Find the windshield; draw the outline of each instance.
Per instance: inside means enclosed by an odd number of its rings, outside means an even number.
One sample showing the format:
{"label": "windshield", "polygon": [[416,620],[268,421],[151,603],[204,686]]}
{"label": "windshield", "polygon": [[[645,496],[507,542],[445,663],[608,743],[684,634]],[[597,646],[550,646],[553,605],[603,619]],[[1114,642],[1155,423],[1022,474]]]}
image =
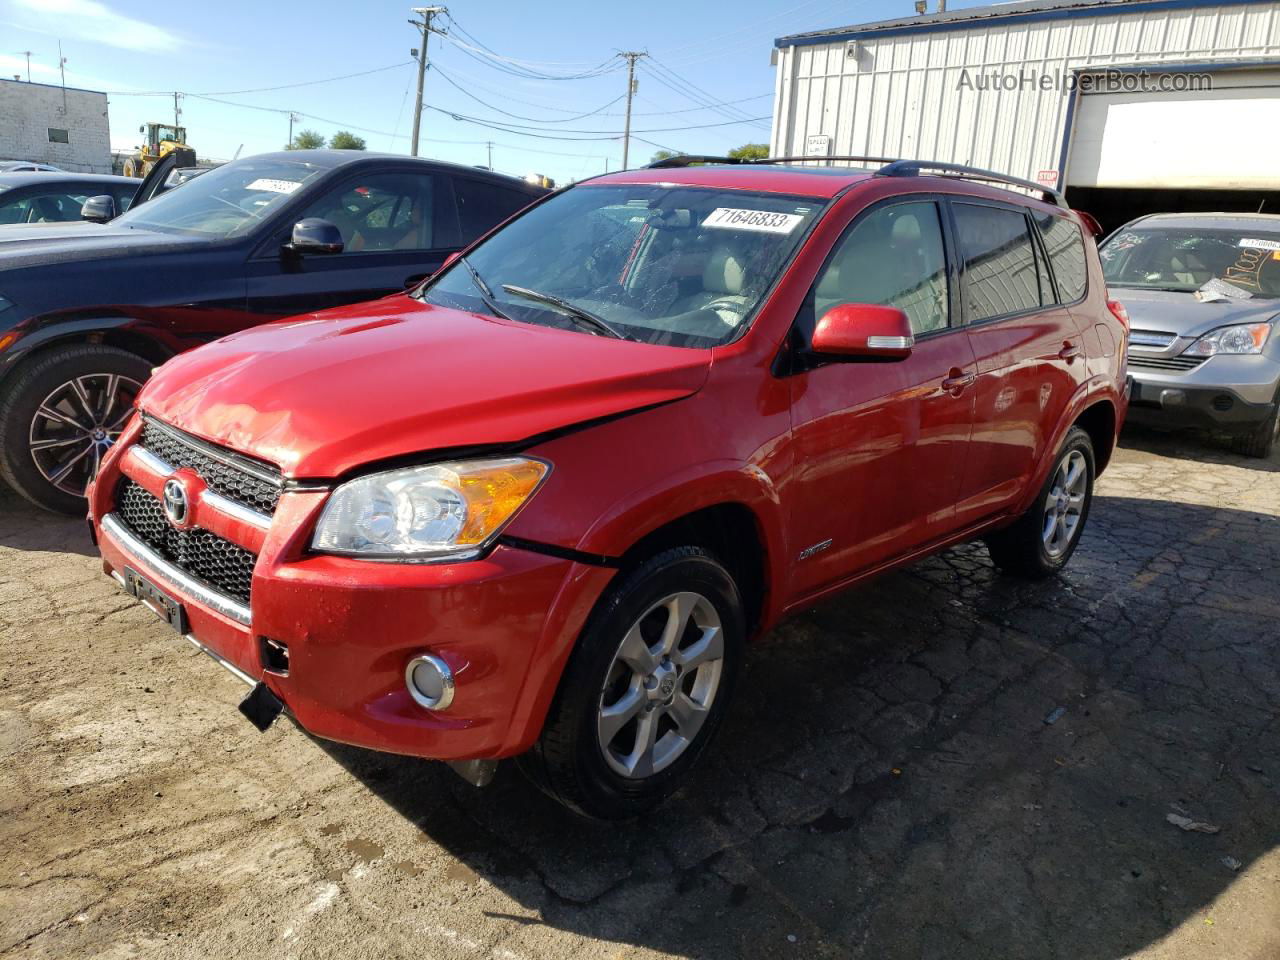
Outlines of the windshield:
{"label": "windshield", "polygon": [[166,191],[120,216],[114,221],[116,225],[190,234],[215,239],[222,239],[242,235],[283,204],[305,183],[325,172],[326,168],[298,161],[250,158],[215,168],[183,184],[183,189]]}
{"label": "windshield", "polygon": [[1280,233],[1251,229],[1225,230],[1188,227],[1184,228],[1154,228],[1125,230],[1110,238],[1099,251],[1108,286],[1192,292],[1214,279],[1230,283],[1258,297],[1280,297]]}
{"label": "windshield", "polygon": [[745,191],[656,185],[583,185],[546,201],[491,237],[426,288],[422,299],[431,303],[601,335],[615,335],[650,343],[703,348],[727,342],[744,328],[826,201]]}

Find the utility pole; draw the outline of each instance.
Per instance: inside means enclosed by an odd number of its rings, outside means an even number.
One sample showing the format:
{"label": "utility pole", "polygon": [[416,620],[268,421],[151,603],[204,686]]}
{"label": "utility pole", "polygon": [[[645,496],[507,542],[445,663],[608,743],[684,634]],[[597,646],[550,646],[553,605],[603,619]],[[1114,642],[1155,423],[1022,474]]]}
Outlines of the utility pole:
{"label": "utility pole", "polygon": [[418,64],[417,94],[416,99],[413,130],[411,142],[411,156],[419,156],[420,127],[423,104],[423,90],[426,71],[429,63],[428,54],[428,40],[433,28],[431,24],[434,17],[447,13],[447,8],[443,6],[413,7],[412,12],[421,16],[421,20],[410,20],[409,23],[421,29],[421,46],[417,52]]}
{"label": "utility pole", "polygon": [[492,155],[493,141],[488,141],[486,142],[488,154],[488,169],[492,170]]}
{"label": "utility pole", "polygon": [[33,51],[22,51],[26,58],[27,71],[27,83],[31,82],[30,62]]}
{"label": "utility pole", "polygon": [[289,137],[287,143],[291,147],[293,143],[293,128],[295,121],[301,119],[293,112],[289,112]]}
{"label": "utility pole", "polygon": [[176,128],[180,126],[180,116],[181,112],[180,105],[180,101],[181,93],[174,91],[174,117],[175,137],[178,133]]}
{"label": "utility pole", "polygon": [[632,51],[619,54],[628,61],[627,97],[624,129],[622,165],[623,170],[628,169],[629,147],[632,106],[632,100],[637,87],[635,76],[635,64],[638,59],[647,56],[647,52],[640,52]]}

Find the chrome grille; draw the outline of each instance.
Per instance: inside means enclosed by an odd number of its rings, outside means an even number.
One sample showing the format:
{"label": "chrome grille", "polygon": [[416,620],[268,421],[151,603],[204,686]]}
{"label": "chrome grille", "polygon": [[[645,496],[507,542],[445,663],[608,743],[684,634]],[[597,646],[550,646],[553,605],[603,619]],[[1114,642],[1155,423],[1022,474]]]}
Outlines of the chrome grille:
{"label": "chrome grille", "polygon": [[1131,346],[1158,349],[1166,349],[1172,345],[1178,337],[1174,334],[1166,332],[1135,329],[1130,331],[1129,338]]}
{"label": "chrome grille", "polygon": [[208,531],[198,528],[185,531],[175,529],[166,519],[160,501],[138,484],[126,478],[121,481],[116,498],[116,515],[131,533],[185,573],[209,587],[244,604],[249,604],[253,569],[256,561],[254,554]]}
{"label": "chrome grille", "polygon": [[1172,371],[1186,371],[1194,369],[1204,362],[1206,358],[1181,356],[1173,357],[1153,357],[1131,352],[1128,357],[1128,365],[1134,368]]}
{"label": "chrome grille", "polygon": [[278,470],[273,466],[186,436],[175,430],[147,419],[138,444],[175,469],[187,467],[195,471],[209,488],[225,497],[268,516],[273,514],[280,496],[282,478]]}

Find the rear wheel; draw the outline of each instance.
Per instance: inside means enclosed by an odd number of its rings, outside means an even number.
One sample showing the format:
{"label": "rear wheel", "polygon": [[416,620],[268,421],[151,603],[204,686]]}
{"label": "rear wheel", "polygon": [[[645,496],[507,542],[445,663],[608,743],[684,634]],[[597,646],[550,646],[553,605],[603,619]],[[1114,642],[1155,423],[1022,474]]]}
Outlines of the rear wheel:
{"label": "rear wheel", "polygon": [[95,474],[102,455],[119,436],[132,409],[134,398],[149,375],[150,363],[136,355],[111,347],[85,344],[54,349],[19,371],[0,399],[0,473],[13,488],[30,501],[52,511],[75,514],[85,512],[85,488]]}
{"label": "rear wheel", "polygon": [[1093,448],[1089,435],[1079,427],[1073,427],[1067,436],[1047,480],[1032,506],[1011,526],[987,536],[986,541],[992,561],[1005,573],[1030,579],[1045,578],[1058,572],[1066,565],[1077,546],[1089,514],[1096,472]]}
{"label": "rear wheel", "polygon": [[548,794],[583,814],[603,819],[620,819],[644,813],[677,788],[718,728],[734,682],[745,635],[745,621],[738,589],[724,566],[700,548],[688,546],[663,552],[639,567],[601,600],[570,659],[538,743],[521,761],[521,767]]}

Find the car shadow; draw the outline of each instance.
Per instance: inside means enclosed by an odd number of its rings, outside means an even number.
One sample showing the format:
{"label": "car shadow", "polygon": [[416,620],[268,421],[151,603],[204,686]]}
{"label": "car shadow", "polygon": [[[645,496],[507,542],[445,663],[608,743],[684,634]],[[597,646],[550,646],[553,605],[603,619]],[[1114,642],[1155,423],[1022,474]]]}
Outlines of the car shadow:
{"label": "car shadow", "polygon": [[[542,924],[574,934],[690,957],[866,957],[870,958],[1043,957],[1116,960],[1159,940],[1204,909],[1279,842],[1274,811],[1280,798],[1280,669],[1275,654],[1280,595],[1258,588],[1260,571],[1280,570],[1280,518],[1243,511],[1100,495],[1079,550],[1063,576],[1034,584],[999,576],[981,545],[966,545],[875,581],[786,621],[751,649],[722,734],[686,787],[654,813],[627,823],[585,822],[560,809],[505,763],[491,787],[476,791],[442,765],[322,743],[328,754],[437,845],[535,916],[488,915],[501,922]],[[1167,815],[1212,823],[1220,832],[1183,831]]]}
{"label": "car shadow", "polygon": [[90,538],[85,518],[52,513],[29,503],[0,480],[0,546],[27,551],[79,554],[85,556],[97,556],[97,551]]}
{"label": "car shadow", "polygon": [[1270,457],[1263,459],[1243,456],[1232,451],[1229,440],[1194,428],[1164,431],[1142,424],[1128,423],[1123,428],[1120,440],[1121,445],[1127,448],[1183,460],[1191,460],[1211,464],[1226,464],[1262,472],[1280,472],[1280,449],[1275,450]]}

